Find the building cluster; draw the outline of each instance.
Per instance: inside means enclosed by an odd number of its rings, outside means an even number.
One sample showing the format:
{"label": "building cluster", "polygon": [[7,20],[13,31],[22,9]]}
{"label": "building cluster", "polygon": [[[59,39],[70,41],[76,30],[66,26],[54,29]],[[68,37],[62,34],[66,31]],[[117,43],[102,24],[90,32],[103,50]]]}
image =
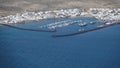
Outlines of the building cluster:
{"label": "building cluster", "polygon": [[120,9],[119,8],[117,9],[103,8],[90,8],[89,11],[90,15],[91,15],[99,20],[106,22],[119,22],[120,20]]}
{"label": "building cluster", "polygon": [[60,10],[46,11],[32,12],[27,12],[20,14],[12,15],[4,17],[0,17],[0,22],[7,23],[18,23],[30,21],[37,21],[46,19],[57,18],[73,17],[80,16],[80,10],[78,9],[68,9],[64,10],[62,9]]}
{"label": "building cluster", "polygon": [[119,22],[120,20],[120,11],[119,7],[118,9],[102,8],[90,8],[86,10],[88,11],[83,11],[83,9],[79,9],[75,8],[76,9],[64,9],[66,10],[62,9],[60,10],[46,11],[33,12],[29,12],[19,13],[15,15],[10,15],[5,17],[1,17],[0,15],[0,23],[18,23],[25,22],[34,21],[38,21],[47,19],[60,18],[71,17],[75,17],[79,16],[77,17],[87,16],[94,17],[99,20],[106,22],[107,21],[111,21],[109,22],[114,21]]}

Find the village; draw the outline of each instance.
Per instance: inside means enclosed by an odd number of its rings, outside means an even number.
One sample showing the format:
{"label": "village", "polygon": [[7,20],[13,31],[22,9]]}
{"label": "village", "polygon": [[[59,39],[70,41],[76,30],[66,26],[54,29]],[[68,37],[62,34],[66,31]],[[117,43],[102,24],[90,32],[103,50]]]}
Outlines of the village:
{"label": "village", "polygon": [[46,11],[30,12],[18,13],[15,15],[11,15],[4,17],[0,16],[0,23],[4,24],[17,23],[29,22],[34,21],[39,21],[49,19],[63,18],[70,17],[93,17],[99,20],[100,21],[104,22],[102,23],[109,22],[114,22],[112,21],[117,22],[119,22],[120,20],[120,9],[118,8],[119,9],[101,8],[97,8],[81,9],[76,8],[74,9],[62,9],[60,10]]}

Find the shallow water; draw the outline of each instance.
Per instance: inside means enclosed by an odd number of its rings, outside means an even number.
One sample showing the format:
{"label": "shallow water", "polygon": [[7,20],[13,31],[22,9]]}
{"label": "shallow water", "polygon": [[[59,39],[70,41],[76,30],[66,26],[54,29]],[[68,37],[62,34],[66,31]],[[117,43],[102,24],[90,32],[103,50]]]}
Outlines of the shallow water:
{"label": "shallow water", "polygon": [[[110,27],[95,31],[79,35],[72,36],[68,37],[55,38],[51,37],[51,35],[59,33],[66,32],[66,33],[71,31],[75,32],[78,27],[70,26],[72,27],[61,28],[57,29],[61,32],[53,33],[47,33],[31,31],[20,30],[12,28],[5,26],[0,26],[0,68],[120,68],[120,44],[120,25],[115,25],[117,26],[110,26]],[[48,23],[53,21],[48,20],[50,21],[42,21]],[[80,18],[75,18],[75,20],[79,19]],[[21,27],[26,27],[25,25]],[[90,19],[87,20],[90,21]]]}

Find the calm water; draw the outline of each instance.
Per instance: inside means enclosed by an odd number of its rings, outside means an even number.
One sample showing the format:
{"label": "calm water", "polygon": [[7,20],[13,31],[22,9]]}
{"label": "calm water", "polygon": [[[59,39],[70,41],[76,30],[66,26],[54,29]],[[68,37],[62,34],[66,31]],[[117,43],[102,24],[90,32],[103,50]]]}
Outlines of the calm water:
{"label": "calm water", "polygon": [[[55,38],[51,37],[51,35],[55,34],[64,32],[69,33],[69,31],[76,31],[76,28],[79,28],[77,27],[73,27],[77,25],[75,25],[70,27],[58,29],[59,31],[60,32],[54,33],[47,33],[30,31],[20,30],[12,28],[5,26],[0,26],[0,68],[120,68],[120,25],[113,26],[103,29],[87,33],[80,35],[73,36],[69,37]],[[47,21],[42,21],[46,23],[54,22],[51,20]],[[87,21],[94,20],[92,19],[87,19]],[[36,24],[29,24],[33,26]],[[73,19],[76,20],[80,18],[78,18]],[[25,26],[24,24],[22,27]]]}

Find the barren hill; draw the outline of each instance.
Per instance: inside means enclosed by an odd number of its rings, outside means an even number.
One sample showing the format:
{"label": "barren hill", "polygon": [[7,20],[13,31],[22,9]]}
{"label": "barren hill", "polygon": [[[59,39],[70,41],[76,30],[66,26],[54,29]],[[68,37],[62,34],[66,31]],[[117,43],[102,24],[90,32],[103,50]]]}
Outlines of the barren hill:
{"label": "barren hill", "polygon": [[46,10],[60,9],[71,8],[84,8],[97,7],[101,7],[105,8],[109,7],[118,8],[120,6],[119,2],[120,4],[120,0],[0,0],[0,15],[2,16],[11,15],[9,14],[14,14],[26,11],[31,11]]}

